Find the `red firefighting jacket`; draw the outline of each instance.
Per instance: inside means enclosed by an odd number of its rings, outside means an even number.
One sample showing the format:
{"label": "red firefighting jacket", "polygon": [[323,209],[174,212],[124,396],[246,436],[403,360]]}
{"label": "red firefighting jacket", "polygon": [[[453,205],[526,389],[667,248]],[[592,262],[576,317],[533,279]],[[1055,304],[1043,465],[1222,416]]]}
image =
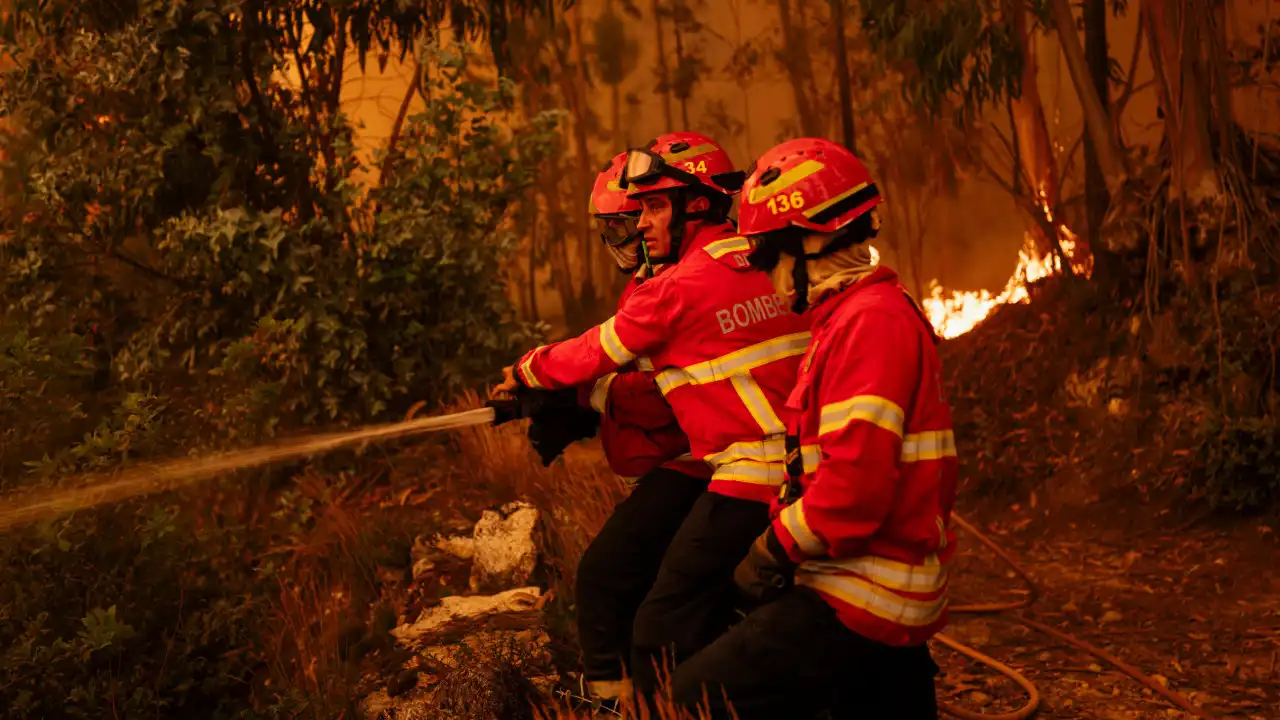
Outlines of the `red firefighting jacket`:
{"label": "red firefighting jacket", "polygon": [[[674,413],[656,386],[655,371],[638,369],[634,363],[579,388],[579,403],[601,413],[601,440],[606,459],[612,472],[628,479],[635,479],[660,466],[700,478],[711,478],[711,467],[704,462],[691,457],[688,437],[679,426]],[[619,309],[641,283],[636,275],[628,282],[618,300]],[[671,266],[661,265],[654,267],[655,274],[660,274]]]}
{"label": "red firefighting jacket", "polygon": [[690,440],[691,454],[714,468],[709,490],[731,497],[770,502],[785,477],[783,437],[786,429],[777,414],[794,383],[799,360],[810,338],[802,319],[790,313],[766,274],[751,269],[745,258],[752,247],[727,224],[696,225],[686,235],[679,261],[671,269],[637,287],[613,317],[579,337],[535,349],[519,361],[517,368],[521,380],[530,387],[555,389],[589,383],[633,361],[656,370],[656,382]]}
{"label": "red firefighting jacket", "polygon": [[948,527],[956,491],[958,467],[949,406],[944,394],[934,331],[888,267],[882,268],[810,310],[813,339],[788,402],[788,433],[800,439],[800,499],[779,511],[772,528],[793,561],[797,561],[796,583],[817,590],[850,629],[872,640],[899,647],[921,644],[946,625],[948,562],[955,550],[955,537]]}

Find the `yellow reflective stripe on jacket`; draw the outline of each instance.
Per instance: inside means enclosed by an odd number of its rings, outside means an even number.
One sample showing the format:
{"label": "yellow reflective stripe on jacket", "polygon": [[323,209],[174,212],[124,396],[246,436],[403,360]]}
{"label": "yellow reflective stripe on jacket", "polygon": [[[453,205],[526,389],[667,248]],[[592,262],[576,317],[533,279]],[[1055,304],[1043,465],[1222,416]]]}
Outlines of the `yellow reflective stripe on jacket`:
{"label": "yellow reflective stripe on jacket", "polygon": [[773,486],[780,486],[786,478],[786,472],[784,463],[763,463],[746,460],[739,460],[720,465],[714,469],[712,481],[732,481]]}
{"label": "yellow reflective stripe on jacket", "polygon": [[939,549],[945,549],[948,543],[947,538],[947,531],[946,524],[940,516],[935,516],[935,522],[939,532]]}
{"label": "yellow reflective stripe on jacket", "polygon": [[784,433],[786,428],[771,406],[759,385],[750,374],[732,376],[731,381],[739,397],[763,432],[770,435]]}
{"label": "yellow reflective stripe on jacket", "polygon": [[615,328],[615,318],[611,317],[600,325],[600,342],[605,352],[617,365],[622,366],[636,358],[635,354],[628,350],[619,338]]}
{"label": "yellow reflective stripe on jacket", "polygon": [[865,611],[887,621],[909,627],[921,627],[932,624],[940,618],[948,603],[945,595],[929,601],[915,600],[898,595],[892,591],[857,577],[804,572],[803,565],[797,571],[795,583],[826,594],[842,602]]}
{"label": "yellow reflective stripe on jacket", "polygon": [[938,593],[945,589],[949,576],[947,569],[939,561],[936,555],[929,555],[921,565],[915,565],[875,556],[835,559],[825,558],[804,563],[804,571],[824,574],[855,573],[872,581],[877,585],[899,591],[924,594]]}
{"label": "yellow reflective stripe on jacket", "polygon": [[685,384],[705,384],[727,379],[773,362],[804,353],[810,338],[810,332],[803,332],[778,337],[728,354],[720,357],[683,368],[676,368],[663,371],[656,376],[657,384],[664,395]]}
{"label": "yellow reflective stripe on jacket", "polygon": [[[786,454],[785,439],[779,435],[760,441],[742,441],[732,444],[720,452],[705,456],[704,460],[715,468],[739,460],[747,460],[759,463],[784,463]],[[821,457],[821,450],[819,445],[814,444],[801,447],[802,453],[804,472],[809,473],[816,470]]]}
{"label": "yellow reflective stripe on jacket", "polygon": [[783,525],[794,539],[802,552],[810,556],[816,556],[824,554],[827,550],[826,544],[812,531],[805,515],[803,497],[800,500],[784,508],[779,516]]}
{"label": "yellow reflective stripe on jacket", "polygon": [[610,373],[596,380],[590,396],[590,404],[593,409],[602,414],[606,413],[609,389],[617,373]]}
{"label": "yellow reflective stripe on jacket", "polygon": [[914,462],[940,459],[946,457],[956,457],[956,450],[953,430],[937,430],[914,433],[910,433],[904,436],[901,455],[901,462]]}
{"label": "yellow reflective stripe on jacket", "polygon": [[641,371],[653,371],[654,367],[652,359],[646,356],[636,358],[635,362],[637,369]]}
{"label": "yellow reflective stripe on jacket", "polygon": [[737,460],[747,459],[759,462],[784,462],[786,453],[785,444],[785,438],[779,435],[758,441],[741,441],[732,444],[720,452],[705,456],[704,460],[713,466],[719,466]]}
{"label": "yellow reflective stripe on jacket", "polygon": [[819,432],[820,436],[843,429],[854,421],[860,420],[872,423],[901,437],[903,433],[904,413],[898,405],[887,399],[870,395],[862,395],[822,407]]}
{"label": "yellow reflective stripe on jacket", "polygon": [[518,371],[526,386],[530,388],[539,389],[543,388],[542,384],[538,381],[532,370],[531,365],[532,361],[536,354],[542,348],[538,348],[529,354],[524,362],[520,364]]}
{"label": "yellow reflective stripe on jacket", "polygon": [[737,236],[718,240],[707,244],[703,249],[713,258],[718,259],[723,256],[730,253],[747,251],[752,249],[750,241],[743,237]]}

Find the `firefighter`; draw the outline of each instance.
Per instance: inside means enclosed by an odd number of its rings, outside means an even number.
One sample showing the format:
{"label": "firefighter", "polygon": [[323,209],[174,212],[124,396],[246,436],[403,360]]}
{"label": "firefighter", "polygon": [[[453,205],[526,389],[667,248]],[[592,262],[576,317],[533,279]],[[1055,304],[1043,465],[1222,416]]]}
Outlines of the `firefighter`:
{"label": "firefighter", "polygon": [[739,624],[674,671],[672,698],[690,708],[707,697],[714,717],[729,717],[725,697],[740,719],[813,717],[826,707],[834,717],[937,718],[933,663],[925,642],[947,623],[947,565],[956,545],[948,525],[956,490],[958,468],[949,409],[942,385],[936,334],[889,267],[874,265],[868,242],[878,232],[880,195],[863,164],[845,148],[823,139],[796,139],[777,146],[758,158],[744,186],[739,229],[755,243],[751,264],[768,272],[793,311],[808,316],[813,337],[786,405],[788,479],[774,507],[774,517],[735,570],[735,583],[759,605]]}
{"label": "firefighter", "polygon": [[[653,371],[640,370],[633,362],[580,388],[580,401],[600,412],[600,430],[604,454],[612,471],[634,482],[626,498],[619,503],[579,560],[576,581],[576,618],[588,698],[615,709],[623,697],[629,697],[631,633],[636,610],[654,582],[663,554],[690,508],[707,487],[712,468],[689,455],[689,441],[656,384]],[[599,226],[602,240],[622,272],[632,274],[619,299],[619,308],[646,281],[672,266],[649,262],[637,224],[641,204],[619,186],[626,152],[616,155],[598,174],[591,195],[590,211]],[[548,425],[564,426],[552,416]]]}
{"label": "firefighter", "polygon": [[692,455],[712,467],[709,489],[697,499],[669,545],[652,588],[636,613],[632,636],[633,660],[630,668],[636,692],[644,698],[657,688],[660,656],[670,652],[677,662],[719,637],[735,617],[736,590],[731,579],[734,567],[769,521],[768,506],[784,477],[784,428],[778,416],[809,338],[801,318],[786,312],[767,275],[752,269],[746,258],[751,248],[728,221],[728,214],[743,179],[719,144],[696,132],[677,132],[658,137],[645,148],[629,150],[620,184],[643,206],[639,223],[650,262],[671,267],[636,288],[613,317],[573,339],[537,348],[520,359],[497,390],[511,390],[520,386],[554,389],[591,382],[632,362],[655,369],[656,383],[689,438]]}

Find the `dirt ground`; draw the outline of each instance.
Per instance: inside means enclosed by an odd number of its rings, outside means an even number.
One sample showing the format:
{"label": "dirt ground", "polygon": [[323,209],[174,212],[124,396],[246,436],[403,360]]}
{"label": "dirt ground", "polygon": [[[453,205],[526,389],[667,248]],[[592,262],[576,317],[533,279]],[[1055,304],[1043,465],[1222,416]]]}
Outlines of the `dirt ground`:
{"label": "dirt ground", "polygon": [[[1198,705],[1210,718],[1280,719],[1280,524],[1273,518],[1255,520],[1176,522],[1138,501],[1114,501],[1050,511],[1025,504],[972,508],[966,518],[1016,558],[1035,581],[1041,594],[1029,610],[984,616],[956,614],[946,634],[1022,671],[1042,693],[1040,718],[1099,718],[1132,719],[1193,717],[1103,660],[1019,622],[1019,612],[1113,654]],[[1025,694],[1012,682],[946,648],[936,647],[934,654],[945,675],[939,681],[939,699],[982,713],[1011,712],[1025,703]],[[956,563],[952,596],[957,604],[1019,599],[1022,584],[1003,562],[962,533],[963,549]]]}

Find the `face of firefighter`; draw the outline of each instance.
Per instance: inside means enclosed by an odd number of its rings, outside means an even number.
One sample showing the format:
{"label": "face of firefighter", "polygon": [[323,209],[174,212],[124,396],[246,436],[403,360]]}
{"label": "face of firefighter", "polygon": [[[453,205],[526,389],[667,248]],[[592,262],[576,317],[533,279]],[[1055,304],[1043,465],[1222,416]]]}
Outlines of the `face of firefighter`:
{"label": "face of firefighter", "polygon": [[[641,197],[642,211],[637,229],[643,233],[649,256],[655,258],[667,257],[671,251],[672,244],[673,192],[656,192]],[[699,196],[692,199],[686,206],[686,213],[700,212],[708,209],[710,204],[707,198]]]}

